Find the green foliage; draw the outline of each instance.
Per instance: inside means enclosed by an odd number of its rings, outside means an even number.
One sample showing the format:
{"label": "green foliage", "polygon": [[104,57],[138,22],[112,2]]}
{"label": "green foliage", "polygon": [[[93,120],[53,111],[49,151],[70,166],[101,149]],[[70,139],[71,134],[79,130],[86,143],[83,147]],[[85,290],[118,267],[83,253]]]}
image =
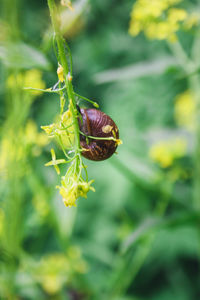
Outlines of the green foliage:
{"label": "green foliage", "polygon": [[7,67],[14,69],[29,69],[33,68],[48,69],[50,68],[50,65],[44,54],[30,46],[23,43],[9,43],[5,45],[0,47],[0,58],[6,66]]}
{"label": "green foliage", "polygon": [[[78,22],[80,26],[73,25],[74,31],[65,35],[70,37],[69,43],[73,59],[73,84],[77,93],[98,102],[101,109],[113,118],[118,126],[123,144],[118,150],[118,154],[106,161],[100,162],[86,161],[89,177],[94,179],[95,193],[90,192],[87,199],[82,199],[77,208],[65,208],[56,186],[61,182],[53,168],[44,166],[50,159],[50,148],[55,147],[57,159],[61,158],[62,152],[59,146],[44,136],[40,127],[58,120],[53,118],[60,113],[59,95],[23,90],[24,84],[31,80],[29,87],[48,88],[57,81],[57,61],[52,49],[52,40],[50,36],[50,20],[47,4],[39,1],[5,0],[1,11],[0,54],[0,227],[0,298],[12,299],[127,300],[194,300],[199,299],[199,230],[200,204],[198,163],[199,159],[198,124],[197,129],[178,124],[175,112],[179,95],[190,89],[192,97],[185,97],[181,104],[193,119],[199,116],[198,109],[192,110],[193,99],[199,99],[199,72],[199,27],[177,33],[186,54],[190,55],[183,65],[181,49],[175,44],[168,44],[164,41],[149,41],[141,34],[134,38],[128,34],[130,15],[134,1],[87,1]],[[186,146],[178,157],[164,147],[166,141],[173,146],[178,139],[185,140]],[[197,11],[198,1],[182,1],[179,6],[190,11]],[[66,173],[66,164],[60,166],[61,176]],[[168,165],[163,168],[167,155],[169,155]],[[186,120],[186,115],[182,115],[182,120]],[[190,65],[190,59],[196,62]]]}

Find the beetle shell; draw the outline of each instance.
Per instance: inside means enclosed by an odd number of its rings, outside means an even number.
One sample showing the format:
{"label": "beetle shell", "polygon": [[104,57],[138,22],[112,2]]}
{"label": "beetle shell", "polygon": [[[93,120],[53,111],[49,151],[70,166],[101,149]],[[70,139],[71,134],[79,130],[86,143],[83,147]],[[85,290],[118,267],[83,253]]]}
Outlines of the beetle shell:
{"label": "beetle shell", "polygon": [[[117,139],[119,138],[119,131],[114,121],[107,115],[101,111],[96,109],[80,109],[81,117],[82,115],[82,120],[79,119],[79,123],[80,131],[84,133],[84,134],[88,136],[108,138],[106,137],[113,137]],[[80,144],[83,149],[87,149],[84,151],[82,151],[82,155],[86,158],[95,161],[101,161],[109,158],[116,151],[117,145],[116,141],[110,140],[100,140],[88,138],[88,139],[83,135],[80,134]]]}

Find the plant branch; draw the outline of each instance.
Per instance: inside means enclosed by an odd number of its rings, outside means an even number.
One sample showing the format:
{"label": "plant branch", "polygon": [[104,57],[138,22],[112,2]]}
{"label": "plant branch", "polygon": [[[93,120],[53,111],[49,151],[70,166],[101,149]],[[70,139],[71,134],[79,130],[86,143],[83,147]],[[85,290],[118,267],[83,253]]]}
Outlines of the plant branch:
{"label": "plant branch", "polygon": [[[74,133],[75,137],[75,150],[76,154],[80,152],[80,143],[79,130],[79,126],[77,116],[78,115],[76,107],[76,102],[73,90],[72,81],[72,76],[68,67],[68,63],[66,57],[65,47],[66,43],[63,38],[61,34],[60,27],[60,20],[58,10],[55,4],[55,0],[48,0],[48,4],[50,12],[51,19],[54,31],[55,39],[58,49],[58,54],[59,62],[62,66],[64,70],[64,79],[68,97],[70,103],[72,115]],[[70,60],[70,65],[71,63],[71,58]]]}

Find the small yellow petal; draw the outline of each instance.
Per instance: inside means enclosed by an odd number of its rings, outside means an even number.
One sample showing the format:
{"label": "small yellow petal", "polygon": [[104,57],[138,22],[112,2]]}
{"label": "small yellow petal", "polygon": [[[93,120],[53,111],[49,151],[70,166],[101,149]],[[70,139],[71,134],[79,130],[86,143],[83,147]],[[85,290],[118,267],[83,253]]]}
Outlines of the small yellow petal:
{"label": "small yellow petal", "polygon": [[61,82],[64,82],[64,71],[63,67],[59,64],[58,68],[57,69],[57,73],[58,77]]}
{"label": "small yellow petal", "polygon": [[51,150],[52,160],[55,160],[56,159],[56,155],[54,149],[52,147]]}
{"label": "small yellow petal", "polygon": [[123,144],[122,140],[120,139],[116,139],[116,144],[119,145]]}

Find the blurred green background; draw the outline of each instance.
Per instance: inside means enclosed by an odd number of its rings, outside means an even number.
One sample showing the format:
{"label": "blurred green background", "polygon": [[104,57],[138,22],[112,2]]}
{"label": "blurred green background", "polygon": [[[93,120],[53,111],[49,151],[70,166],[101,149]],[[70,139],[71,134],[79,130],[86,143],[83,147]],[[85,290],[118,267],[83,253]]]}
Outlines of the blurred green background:
{"label": "blurred green background", "polygon": [[[72,1],[73,11],[62,6],[62,23],[63,33],[69,43],[73,58],[73,81],[76,92],[99,103],[101,109],[113,118],[118,126],[123,143],[118,149],[118,154],[107,161],[99,162],[84,161],[88,166],[89,178],[95,180],[95,193],[90,192],[87,199],[79,199],[76,207],[66,209],[56,188],[60,180],[53,168],[44,166],[50,159],[50,150],[55,144],[47,139],[40,126],[52,123],[59,111],[59,96],[44,93],[24,91],[23,86],[43,88],[53,86],[57,80],[57,61],[53,50],[51,24],[46,1],[1,0],[0,5],[0,201],[0,299],[60,299],[79,300],[83,299],[144,300],[195,300],[200,299],[200,275],[199,271],[200,255],[200,208],[199,127],[199,55],[200,35],[198,20],[190,30],[180,30],[177,34],[179,42],[171,43],[163,39],[147,39],[143,34],[133,37],[128,33],[132,8],[136,1],[102,0],[84,0]],[[195,0],[178,3],[181,8],[191,13],[200,11],[200,2]],[[192,63],[187,69],[182,50]],[[57,147],[57,158],[62,156],[61,150]],[[67,169],[65,164],[61,173]]]}

